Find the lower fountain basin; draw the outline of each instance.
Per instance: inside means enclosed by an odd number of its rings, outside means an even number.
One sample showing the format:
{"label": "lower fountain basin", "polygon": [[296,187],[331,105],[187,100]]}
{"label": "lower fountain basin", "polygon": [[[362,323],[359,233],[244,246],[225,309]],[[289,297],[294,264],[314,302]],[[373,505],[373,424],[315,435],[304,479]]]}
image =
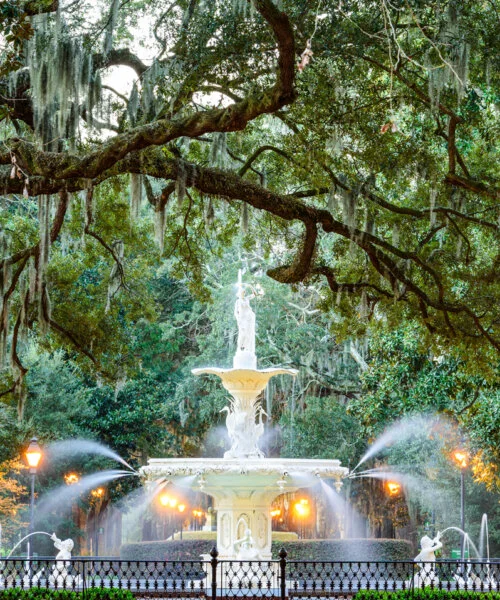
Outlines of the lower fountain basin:
{"label": "lower fountain basin", "polygon": [[[230,476],[243,476],[252,480],[252,484],[256,487],[267,487],[276,481],[276,476],[281,480],[285,477],[316,476],[322,478],[332,478],[339,481],[345,477],[349,471],[347,467],[342,467],[339,460],[317,459],[273,458],[246,458],[242,459],[204,458],[170,458],[168,459],[149,459],[147,466],[141,468],[140,472],[146,481],[155,481],[163,477],[168,478],[184,477],[190,475],[204,476],[207,485],[224,481],[227,486]],[[294,488],[307,487],[298,482]],[[286,488],[293,483],[289,479]],[[315,483],[312,478],[311,483]]]}
{"label": "lower fountain basin", "polygon": [[242,538],[246,530],[251,530],[253,547],[260,558],[265,559],[271,558],[272,519],[270,514],[272,502],[281,494],[303,488],[313,487],[320,479],[334,479],[337,488],[341,487],[341,481],[348,473],[348,469],[341,466],[339,460],[267,458],[224,459],[202,458],[177,458],[173,459],[150,459],[147,466],[141,468],[141,474],[146,482],[158,483],[164,480],[166,484],[170,482],[178,487],[201,491],[211,496],[214,501],[214,508],[217,512],[217,546],[220,558],[233,558],[238,557],[234,542]]}

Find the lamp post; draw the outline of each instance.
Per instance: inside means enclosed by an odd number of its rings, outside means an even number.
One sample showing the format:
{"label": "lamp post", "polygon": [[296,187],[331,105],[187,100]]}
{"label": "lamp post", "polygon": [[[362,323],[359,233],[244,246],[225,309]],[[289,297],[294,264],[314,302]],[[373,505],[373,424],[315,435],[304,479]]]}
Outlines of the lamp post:
{"label": "lamp post", "polygon": [[461,476],[460,485],[460,514],[462,535],[461,548],[461,555],[462,569],[465,556],[465,472],[468,465],[468,455],[466,451],[460,449],[453,452],[453,457],[460,469]]}
{"label": "lamp post", "polygon": [[95,556],[99,557],[99,537],[100,533],[99,520],[102,503],[102,501],[104,494],[104,488],[100,487],[91,491],[91,495],[94,501],[94,550]]}
{"label": "lamp post", "polygon": [[300,520],[300,538],[304,539],[305,535],[305,527],[304,522],[309,518],[310,514],[310,510],[309,499],[303,498],[294,504],[294,510],[297,516]]}
{"label": "lamp post", "polygon": [[396,481],[390,480],[385,481],[385,489],[390,499],[388,508],[388,512],[387,519],[390,524],[390,535],[396,538],[397,509],[397,506],[399,502],[399,498],[402,491],[402,487],[400,483]]}
{"label": "lamp post", "polygon": [[185,504],[180,503],[177,507],[180,517],[180,538],[182,541],[183,537],[183,515],[186,508]]}
{"label": "lamp post", "polygon": [[204,514],[204,512],[200,509],[193,509],[192,512],[194,519],[194,530],[196,531],[201,530],[201,521]]}
{"label": "lamp post", "polygon": [[[182,503],[179,503],[177,498],[170,496],[166,493],[160,495],[159,500],[160,504],[164,507],[168,509],[177,510],[179,518],[180,539],[183,539],[183,515],[186,509],[186,505]],[[165,526],[164,529],[164,537],[166,537],[165,532]],[[174,531],[173,538],[175,533],[175,524],[174,526]],[[175,523],[175,518],[173,522]]]}
{"label": "lamp post", "polygon": [[[37,468],[42,457],[42,453],[36,437],[33,437],[30,442],[25,454],[30,469],[31,481],[30,504],[30,511],[29,534],[33,534],[34,530],[34,493],[35,477],[37,472]],[[28,560],[30,557],[30,542],[28,542],[27,548]]]}

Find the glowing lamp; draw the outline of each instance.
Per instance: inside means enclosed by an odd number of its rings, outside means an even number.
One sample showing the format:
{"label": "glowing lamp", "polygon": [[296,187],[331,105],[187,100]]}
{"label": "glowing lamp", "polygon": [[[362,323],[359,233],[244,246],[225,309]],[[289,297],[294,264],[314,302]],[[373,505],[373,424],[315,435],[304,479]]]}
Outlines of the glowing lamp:
{"label": "glowing lamp", "polygon": [[66,484],[68,485],[72,485],[78,483],[80,479],[79,475],[76,473],[69,473],[63,476]]}
{"label": "glowing lamp", "polygon": [[453,457],[459,466],[459,467],[463,469],[467,467],[468,465],[468,454],[463,450],[457,450],[453,453]]}
{"label": "glowing lamp", "polygon": [[159,500],[162,506],[166,507],[169,506],[170,502],[171,499],[169,495],[165,494],[161,494],[163,495],[160,495]]}
{"label": "glowing lamp", "polygon": [[308,517],[310,513],[310,509],[309,502],[307,499],[302,499],[298,502],[294,504],[294,509],[297,515],[298,516],[302,518],[307,518]]}
{"label": "glowing lamp", "polygon": [[397,482],[391,481],[386,482],[386,487],[388,491],[389,495],[393,496],[398,495],[401,489],[401,485]]}
{"label": "glowing lamp", "polygon": [[36,437],[33,437],[30,442],[25,454],[29,466],[31,470],[36,470],[41,459],[42,455],[41,449],[39,445]]}

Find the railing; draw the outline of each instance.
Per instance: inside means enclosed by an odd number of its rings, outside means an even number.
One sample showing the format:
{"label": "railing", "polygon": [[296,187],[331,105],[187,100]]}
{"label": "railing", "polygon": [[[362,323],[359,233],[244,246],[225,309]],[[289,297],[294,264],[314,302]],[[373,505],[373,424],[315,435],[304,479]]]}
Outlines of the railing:
{"label": "railing", "polygon": [[481,561],[440,561],[433,563],[419,563],[404,561],[343,562],[333,561],[308,561],[288,560],[283,549],[278,560],[244,561],[219,559],[215,548],[209,561],[189,561],[121,560],[113,558],[74,558],[70,560],[9,558],[0,560],[0,590],[10,588],[33,588],[68,589],[83,592],[90,588],[127,589],[139,596],[188,597],[212,600],[237,597],[251,598],[260,597],[284,600],[291,598],[303,599],[354,595],[361,590],[378,590],[382,591],[413,590],[425,587],[448,590],[465,590],[483,592],[500,590],[500,563]]}

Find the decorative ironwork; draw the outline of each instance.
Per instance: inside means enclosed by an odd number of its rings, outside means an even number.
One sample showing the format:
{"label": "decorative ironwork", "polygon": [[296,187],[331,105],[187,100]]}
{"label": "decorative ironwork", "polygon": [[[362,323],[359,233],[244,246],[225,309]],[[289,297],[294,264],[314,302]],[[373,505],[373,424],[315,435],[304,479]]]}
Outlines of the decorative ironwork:
{"label": "decorative ironwork", "polygon": [[361,590],[376,590],[390,592],[403,589],[429,588],[447,590],[462,590],[478,592],[500,591],[500,563],[483,561],[438,561],[434,563],[420,563],[400,561],[352,562],[287,560],[286,551],[282,550],[278,560],[219,560],[217,551],[214,547],[209,561],[164,561],[148,560],[134,561],[111,558],[74,558],[64,561],[55,561],[53,557],[32,559],[12,558],[0,559],[0,590],[11,588],[44,588],[83,591],[89,588],[128,589],[141,598],[148,596],[179,598],[186,597],[213,600],[239,598],[274,598],[281,600],[293,598],[307,600],[315,598],[349,596]]}

